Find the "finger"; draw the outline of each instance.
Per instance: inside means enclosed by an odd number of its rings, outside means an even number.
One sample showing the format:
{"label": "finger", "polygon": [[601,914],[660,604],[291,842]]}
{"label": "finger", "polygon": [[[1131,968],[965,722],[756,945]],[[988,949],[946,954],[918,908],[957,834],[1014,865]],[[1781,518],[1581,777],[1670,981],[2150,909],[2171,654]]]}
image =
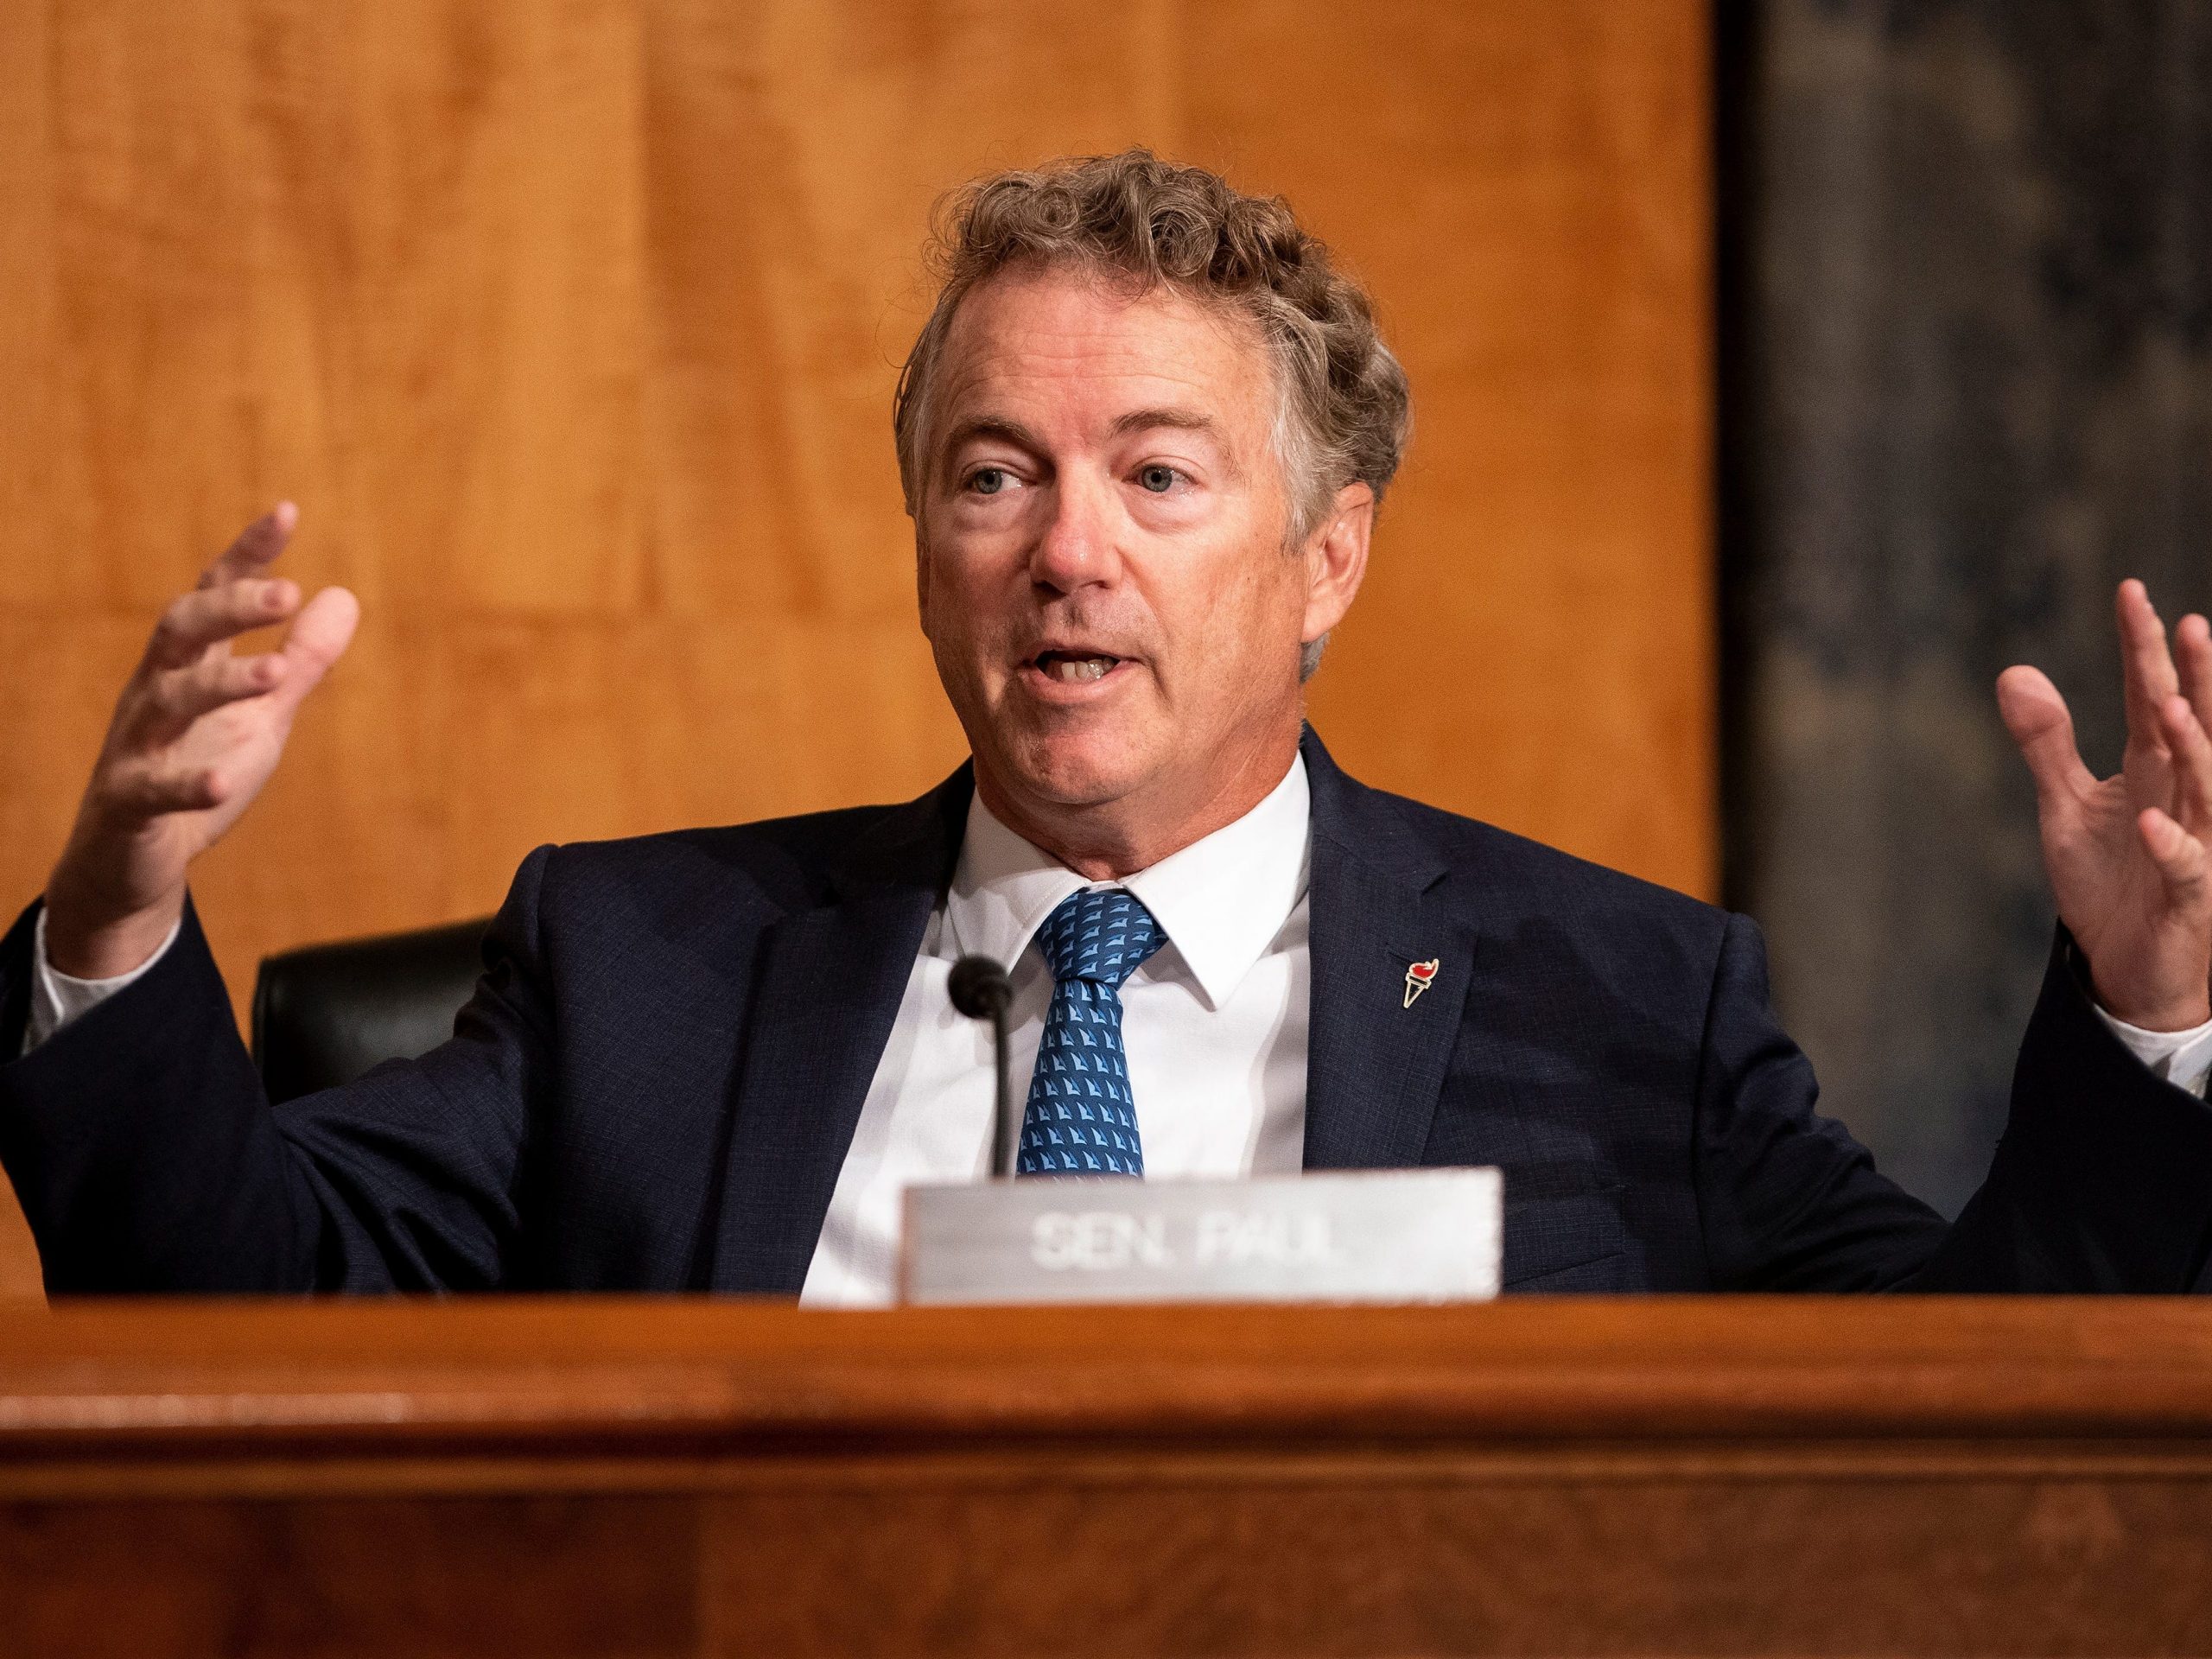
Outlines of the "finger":
{"label": "finger", "polygon": [[2174,630],[2181,693],[2190,700],[2200,724],[2212,731],[2212,626],[2202,614],[2193,613],[2184,617]]}
{"label": "finger", "polygon": [[302,609],[288,633],[281,652],[287,664],[279,695],[279,701],[294,708],[318,684],[350,644],[359,619],[359,602],[346,588],[334,587],[322,589]]}
{"label": "finger", "polygon": [[127,818],[145,819],[172,812],[207,810],[221,804],[227,797],[228,784],[218,770],[204,764],[185,766],[152,759],[121,764],[109,770],[101,783],[102,804]]}
{"label": "finger", "polygon": [[297,525],[297,508],[291,501],[282,501],[245,527],[224,552],[203,572],[198,585],[207,588],[256,574],[282,552]]}
{"label": "finger", "polygon": [[2168,699],[2161,710],[2161,728],[2173,766],[2174,815],[2183,829],[2197,837],[2212,834],[2212,743],[2187,698],[2178,695]]}
{"label": "finger", "polygon": [[2040,804],[2046,810],[2077,801],[2094,786],[2095,779],[2079,755],[2072,718],[2063,696],[2043,671],[2028,665],[2015,665],[2000,675],[1996,686],[2000,714],[2034,778]]}
{"label": "finger", "polygon": [[172,601],[158,621],[147,649],[146,660],[156,669],[181,668],[201,658],[209,646],[285,619],[299,607],[298,586],[287,579],[249,579],[194,589]]}
{"label": "finger", "polygon": [[2115,603],[2124,668],[2126,718],[2130,741],[2162,748],[2159,710],[2166,699],[2178,693],[2179,683],[2163,626],[2140,581],[2131,579],[2120,584]]}
{"label": "finger", "polygon": [[149,708],[175,724],[187,724],[211,710],[273,690],[284,680],[290,666],[280,652],[245,658],[220,656],[158,676],[149,690]]}
{"label": "finger", "polygon": [[2195,902],[2202,897],[2208,868],[2205,843],[2186,831],[2173,817],[2154,807],[2138,815],[2139,834],[2160,876],[2170,899],[2179,904]]}

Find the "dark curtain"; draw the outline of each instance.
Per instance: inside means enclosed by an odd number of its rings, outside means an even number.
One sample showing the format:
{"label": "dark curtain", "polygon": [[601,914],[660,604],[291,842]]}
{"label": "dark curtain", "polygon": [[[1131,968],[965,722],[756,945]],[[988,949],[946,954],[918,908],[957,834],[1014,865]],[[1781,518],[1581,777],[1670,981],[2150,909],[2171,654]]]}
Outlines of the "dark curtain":
{"label": "dark curtain", "polygon": [[1722,567],[1728,899],[1766,928],[1779,1009],[1823,1078],[1824,1100],[1913,1191],[1952,1211],[1978,1184],[2004,1117],[2013,1054],[2049,946],[2053,912],[2038,861],[2030,782],[1997,717],[1991,683],[2012,661],[2044,666],[2073,704],[2085,756],[2101,773],[2117,766],[2122,733],[2111,598],[2122,575],[2142,575],[2168,621],[2212,600],[2212,0],[1933,0],[1919,4],[1784,0],[1729,9],[1722,0],[1719,88]]}

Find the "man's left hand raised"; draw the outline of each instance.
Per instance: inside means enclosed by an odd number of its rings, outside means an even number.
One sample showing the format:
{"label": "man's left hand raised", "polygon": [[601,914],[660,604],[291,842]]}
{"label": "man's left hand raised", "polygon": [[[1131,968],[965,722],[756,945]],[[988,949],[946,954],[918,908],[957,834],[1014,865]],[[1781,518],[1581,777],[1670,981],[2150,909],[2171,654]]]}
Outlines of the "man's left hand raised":
{"label": "man's left hand raised", "polygon": [[2097,779],[2079,755],[2068,706],[2046,675],[2031,666],[2009,667],[1996,683],[2001,714],[2035,778],[2043,854],[2060,914],[2087,960],[2098,1001],[2116,1020],[2152,1031],[2183,1031],[2212,1018],[2212,628],[2201,615],[2186,616],[2174,631],[2178,663],[2141,582],[2122,582],[2115,601],[2124,663],[2127,740],[2120,772]]}

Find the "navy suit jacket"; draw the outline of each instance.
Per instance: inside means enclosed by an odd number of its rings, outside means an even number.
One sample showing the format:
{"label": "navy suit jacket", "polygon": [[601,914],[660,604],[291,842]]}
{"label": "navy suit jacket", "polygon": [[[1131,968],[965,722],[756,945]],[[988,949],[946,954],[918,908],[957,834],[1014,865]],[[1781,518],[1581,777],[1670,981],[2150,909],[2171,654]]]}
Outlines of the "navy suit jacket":
{"label": "navy suit jacket", "polygon": [[[532,852],[489,934],[481,985],[445,1046],[271,1110],[194,917],[153,971],[0,1072],[0,1146],[55,1291],[537,1288],[797,1293],[928,920],[950,878],[971,795],[967,770],[913,803]],[[1759,938],[1745,918],[1350,779],[1310,734],[1312,997],[1305,1164],[1312,1169],[1497,1165],[1504,1173],[1509,1291],[1914,1288],[2171,1291],[2193,1284],[2212,1233],[2212,1110],[2144,1069],[2096,1019],[2061,942],[2024,1044],[2007,1128],[1984,1186],[1953,1225],[1885,1179],[1842,1127],[1815,1115],[1812,1071],[1770,1014]],[[0,1042],[21,1049],[35,906],[0,944]],[[1437,959],[1433,988],[1406,1007],[1407,964]]]}

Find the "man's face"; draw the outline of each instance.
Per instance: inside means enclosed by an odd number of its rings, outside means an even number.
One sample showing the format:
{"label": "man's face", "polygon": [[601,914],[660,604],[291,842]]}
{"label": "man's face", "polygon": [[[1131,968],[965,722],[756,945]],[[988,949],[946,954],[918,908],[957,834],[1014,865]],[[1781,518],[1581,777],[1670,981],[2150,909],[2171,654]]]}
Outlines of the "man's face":
{"label": "man's face", "polygon": [[1253,327],[1162,289],[1136,296],[1077,272],[1004,273],[969,293],[955,313],[933,390],[917,518],[922,617],[945,689],[969,736],[987,800],[1025,820],[1100,808],[1162,824],[1206,817],[1210,803],[1257,768],[1270,786],[1288,763],[1300,719],[1299,649],[1336,617],[1309,631],[1309,561],[1285,552],[1290,503],[1270,439],[1277,399],[1266,350]]}

